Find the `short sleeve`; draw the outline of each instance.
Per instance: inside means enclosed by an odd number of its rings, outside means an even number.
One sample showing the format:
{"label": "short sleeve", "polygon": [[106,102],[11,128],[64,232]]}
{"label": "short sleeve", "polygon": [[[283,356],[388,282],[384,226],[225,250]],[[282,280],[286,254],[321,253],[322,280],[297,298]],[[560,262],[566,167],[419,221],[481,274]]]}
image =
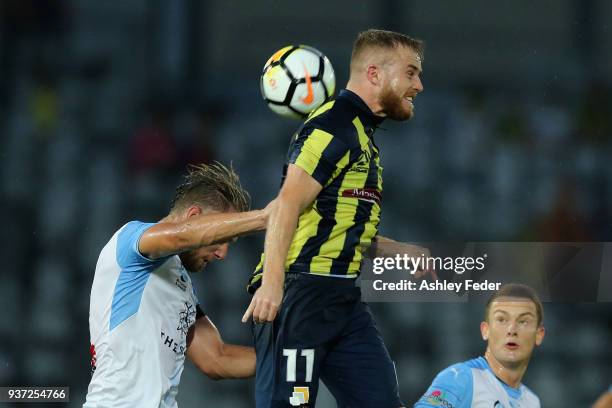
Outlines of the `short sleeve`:
{"label": "short sleeve", "polygon": [[313,129],[310,131],[304,131],[298,134],[297,138],[292,145],[289,152],[288,163],[296,165],[301,168],[314,178],[318,183],[324,186],[340,171],[348,164],[350,151],[348,145],[342,140],[325,131],[318,129]]}
{"label": "short sleeve", "polygon": [[139,248],[139,241],[144,232],[156,224],[154,223],[145,223],[137,221],[133,221],[126,224],[122,230],[119,233],[117,240],[117,247],[116,256],[119,266],[124,270],[130,270],[136,267],[140,267],[159,262],[159,260],[153,260],[149,259],[140,253]]}
{"label": "short sleeve", "polygon": [[457,408],[470,407],[472,402],[473,382],[471,369],[463,364],[456,364],[447,368],[439,373],[425,393],[414,406],[415,408],[430,407],[438,407],[443,406]]}

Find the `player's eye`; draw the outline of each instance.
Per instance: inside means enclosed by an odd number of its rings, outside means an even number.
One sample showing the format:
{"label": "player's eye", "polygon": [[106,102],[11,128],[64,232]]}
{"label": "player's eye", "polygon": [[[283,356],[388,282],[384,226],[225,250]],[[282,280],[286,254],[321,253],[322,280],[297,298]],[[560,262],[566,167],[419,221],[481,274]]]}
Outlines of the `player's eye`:
{"label": "player's eye", "polygon": [[529,319],[521,319],[520,321],[519,319],[519,324],[524,325],[526,325],[530,323],[532,321]]}

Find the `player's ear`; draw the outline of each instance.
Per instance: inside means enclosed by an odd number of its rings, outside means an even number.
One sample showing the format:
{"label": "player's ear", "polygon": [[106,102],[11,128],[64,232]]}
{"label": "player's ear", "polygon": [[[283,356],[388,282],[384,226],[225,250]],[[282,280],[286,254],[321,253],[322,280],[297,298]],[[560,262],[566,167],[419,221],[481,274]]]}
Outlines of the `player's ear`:
{"label": "player's ear", "polygon": [[196,205],[191,205],[187,210],[187,218],[198,215],[202,214],[202,209],[200,206]]}
{"label": "player's ear", "polygon": [[481,333],[483,340],[488,341],[489,335],[489,326],[487,322],[486,321],[482,321],[484,322],[481,322],[480,327]]}
{"label": "player's ear", "polygon": [[545,330],[544,326],[539,326],[536,333],[536,339],[535,344],[539,347],[542,343],[545,336]]}
{"label": "player's ear", "polygon": [[380,83],[381,79],[380,77],[381,71],[377,65],[371,64],[367,67],[366,73],[367,79],[371,84],[378,86]]}

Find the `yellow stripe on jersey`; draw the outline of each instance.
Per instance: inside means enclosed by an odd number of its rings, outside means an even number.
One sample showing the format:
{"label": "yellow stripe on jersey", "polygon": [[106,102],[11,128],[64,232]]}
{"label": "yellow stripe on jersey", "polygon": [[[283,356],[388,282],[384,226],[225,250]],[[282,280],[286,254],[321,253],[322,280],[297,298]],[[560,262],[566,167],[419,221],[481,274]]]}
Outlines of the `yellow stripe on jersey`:
{"label": "yellow stripe on jersey", "polygon": [[[381,209],[379,205],[373,205],[371,211],[369,221],[365,224],[365,228],[360,238],[360,244],[356,251],[355,257],[354,257],[349,266],[349,274],[352,271],[359,271],[363,257],[362,248],[368,247],[377,233],[377,226],[380,220]],[[382,168],[380,167],[378,154],[375,158],[376,167],[378,170],[378,189],[382,194]]]}
{"label": "yellow stripe on jersey", "polygon": [[312,176],[326,147],[327,147],[332,140],[333,136],[331,134],[316,128],[305,141],[300,153],[295,162],[295,164],[304,170],[310,175]]}
{"label": "yellow stripe on jersey", "polygon": [[315,210],[316,206],[316,202],[310,207],[305,209],[298,221],[299,228],[297,228],[286,259],[285,266],[287,268],[297,259],[307,241],[313,236],[315,236],[317,232],[317,227],[322,218],[317,210]]}
{"label": "yellow stripe on jersey", "polygon": [[371,149],[369,146],[369,139],[365,132],[363,124],[361,122],[358,117],[354,117],[356,118],[352,122],[356,129],[357,129],[359,141],[361,147],[363,151],[369,150],[371,154]]}
{"label": "yellow stripe on jersey", "polygon": [[340,159],[336,165],[336,168],[332,174],[332,175],[329,180],[326,184],[326,186],[333,182],[335,179],[342,171],[348,164],[350,159],[350,151],[349,151]]}
{"label": "yellow stripe on jersey", "polygon": [[[312,206],[306,209],[299,219],[298,223],[300,227],[296,231],[289,249],[285,264],[285,268],[288,268],[296,259],[299,255],[308,239],[315,235],[317,231],[317,226],[322,218],[317,211],[312,208],[316,205],[316,201]],[[263,268],[265,259],[265,254],[262,253],[260,260],[255,270],[260,270]],[[253,283],[259,280],[259,278],[251,281]]]}
{"label": "yellow stripe on jersey", "polygon": [[[368,172],[349,172],[345,176],[338,191],[338,201],[349,205],[337,205],[335,217],[336,223],[327,241],[320,246],[319,254],[325,254],[325,256],[318,256],[314,258],[311,264],[311,269],[320,274],[329,274],[331,270],[333,260],[337,258],[342,250],[346,239],[347,232],[346,225],[352,224],[359,204],[359,199],[352,197],[342,197],[343,192],[348,189],[361,188],[365,186],[368,176]],[[369,139],[360,120],[357,117],[352,121],[357,131],[362,150],[369,150]],[[347,275],[357,274],[360,266],[361,256],[359,249],[357,249],[355,257],[351,263]],[[359,262],[355,262],[355,258],[359,258]],[[337,166],[341,169],[345,166]]]}

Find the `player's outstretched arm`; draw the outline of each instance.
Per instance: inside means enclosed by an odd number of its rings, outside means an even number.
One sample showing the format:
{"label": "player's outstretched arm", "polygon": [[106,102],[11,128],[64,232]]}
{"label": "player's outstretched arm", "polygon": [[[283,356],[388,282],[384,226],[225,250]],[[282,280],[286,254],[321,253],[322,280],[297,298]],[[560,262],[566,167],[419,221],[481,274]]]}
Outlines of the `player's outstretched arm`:
{"label": "player's outstretched arm", "polygon": [[256,358],[254,348],[228,344],[224,343],[217,329],[210,319],[206,315],[197,319],[189,334],[188,340],[187,355],[192,362],[203,372],[210,378],[215,380],[222,379],[232,379],[253,377],[255,373],[255,364]]}
{"label": "player's outstretched arm", "polygon": [[262,284],[253,297],[251,302],[243,317],[242,321],[246,323],[251,315],[256,323],[273,322],[282,300],[284,281],[284,265],[298,222],[298,218],[304,209],[311,205],[323,187],[304,170],[296,165],[290,164],[288,168],[286,177],[273,209],[270,213],[264,247],[265,256],[262,280]]}
{"label": "player's outstretched arm", "polygon": [[423,256],[428,257],[430,253],[429,249],[417,245],[401,242],[379,235],[375,237],[373,256],[395,256],[395,254],[406,254],[415,258]]}
{"label": "player's outstretched arm", "polygon": [[269,212],[273,206],[273,201],[265,209],[239,213],[209,213],[203,214],[198,206],[192,206],[189,210],[189,217],[184,220],[176,222],[162,221],[145,231],[139,241],[139,252],[150,259],[154,259],[191,250],[204,246],[222,243],[237,237],[265,229]]}
{"label": "player's outstretched arm", "polygon": [[[377,234],[374,241],[370,252],[370,256],[375,257],[394,257],[399,254],[399,255],[403,256],[404,254],[412,258],[429,258],[431,254],[429,249],[421,246],[408,243],[400,242],[394,240]],[[437,280],[437,276],[434,270],[423,269],[416,271],[414,277],[419,278],[424,276],[430,274],[432,278]]]}

